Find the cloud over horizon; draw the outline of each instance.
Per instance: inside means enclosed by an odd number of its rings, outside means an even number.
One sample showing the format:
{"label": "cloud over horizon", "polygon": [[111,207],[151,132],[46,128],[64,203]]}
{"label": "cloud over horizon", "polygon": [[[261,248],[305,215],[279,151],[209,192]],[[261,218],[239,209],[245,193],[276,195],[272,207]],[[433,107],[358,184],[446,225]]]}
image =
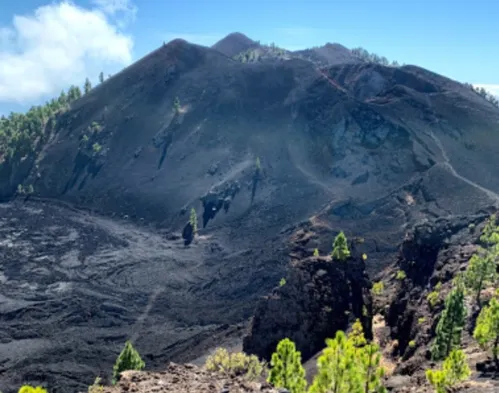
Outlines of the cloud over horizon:
{"label": "cloud over horizon", "polygon": [[137,9],[125,0],[94,0],[97,8],[87,9],[66,1],[41,6],[28,15],[14,15],[11,26],[0,26],[0,102],[10,102],[24,104],[35,101],[47,96],[57,94],[72,84],[81,85],[86,77],[94,77],[102,70],[107,71],[109,67],[126,66],[132,62],[133,41],[131,37],[121,32],[119,26],[123,19],[113,21],[110,16],[119,12],[134,15]]}

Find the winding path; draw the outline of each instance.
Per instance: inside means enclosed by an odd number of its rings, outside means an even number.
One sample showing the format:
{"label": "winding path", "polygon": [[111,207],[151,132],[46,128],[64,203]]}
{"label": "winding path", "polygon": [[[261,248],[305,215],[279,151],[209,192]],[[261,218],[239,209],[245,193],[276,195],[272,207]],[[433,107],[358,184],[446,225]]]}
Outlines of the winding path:
{"label": "winding path", "polygon": [[435,142],[441,153],[444,160],[441,164],[448,168],[452,175],[479,190],[483,192],[491,199],[495,201],[495,203],[499,204],[499,194],[478,184],[467,178],[459,174],[455,169],[451,163],[446,151],[440,139],[430,130],[429,135]]}

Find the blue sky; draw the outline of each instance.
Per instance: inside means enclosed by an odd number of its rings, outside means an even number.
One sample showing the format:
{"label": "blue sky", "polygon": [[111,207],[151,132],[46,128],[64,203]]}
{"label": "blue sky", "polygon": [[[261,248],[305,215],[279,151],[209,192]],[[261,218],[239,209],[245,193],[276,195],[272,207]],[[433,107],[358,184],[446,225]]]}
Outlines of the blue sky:
{"label": "blue sky", "polygon": [[350,48],[360,46],[393,60],[409,64],[416,64],[463,82],[485,85],[494,93],[499,94],[499,0],[420,0],[416,1],[402,0],[210,0],[76,0],[70,3],[51,0],[18,0],[0,2],[0,66],[0,113],[25,108],[49,98],[71,83],[81,84],[87,75],[96,83],[98,72],[113,73],[143,56],[166,41],[179,37],[204,45],[210,45],[230,32],[239,31],[263,43],[273,42],[288,49],[298,49],[336,41]]}

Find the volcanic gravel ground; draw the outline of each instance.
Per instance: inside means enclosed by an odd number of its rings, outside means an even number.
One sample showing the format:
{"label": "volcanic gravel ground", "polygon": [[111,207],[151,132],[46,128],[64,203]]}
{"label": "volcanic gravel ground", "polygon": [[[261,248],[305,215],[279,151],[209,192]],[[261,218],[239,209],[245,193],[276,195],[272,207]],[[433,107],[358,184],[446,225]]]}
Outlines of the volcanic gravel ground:
{"label": "volcanic gravel ground", "polygon": [[[54,393],[76,391],[90,385],[96,376],[109,377],[115,359],[126,339],[132,339],[146,362],[148,368],[163,367],[168,359],[184,361],[200,355],[203,340],[221,340],[229,325],[219,326],[218,319],[226,307],[202,287],[214,282],[214,277],[203,264],[204,247],[202,239],[187,247],[176,236],[165,236],[134,227],[127,223],[120,223],[52,205],[37,203],[10,203],[0,205],[0,388],[4,393],[16,391],[22,383],[42,383]],[[226,315],[220,318],[226,322],[230,317]],[[196,345],[198,352],[189,351]],[[211,305],[208,314],[207,304]]]}

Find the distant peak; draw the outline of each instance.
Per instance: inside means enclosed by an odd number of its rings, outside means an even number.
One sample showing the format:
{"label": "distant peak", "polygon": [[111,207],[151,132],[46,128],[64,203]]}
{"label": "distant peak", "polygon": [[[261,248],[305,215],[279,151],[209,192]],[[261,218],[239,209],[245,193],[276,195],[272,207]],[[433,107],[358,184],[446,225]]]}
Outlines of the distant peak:
{"label": "distant peak", "polygon": [[255,43],[255,41],[251,39],[244,34],[239,32],[234,32],[229,34],[223,39],[235,39],[249,41],[253,43]]}
{"label": "distant peak", "polygon": [[229,57],[231,57],[241,52],[245,51],[259,44],[240,32],[234,32],[229,34],[225,37],[213,45],[212,48],[220,52]]}

